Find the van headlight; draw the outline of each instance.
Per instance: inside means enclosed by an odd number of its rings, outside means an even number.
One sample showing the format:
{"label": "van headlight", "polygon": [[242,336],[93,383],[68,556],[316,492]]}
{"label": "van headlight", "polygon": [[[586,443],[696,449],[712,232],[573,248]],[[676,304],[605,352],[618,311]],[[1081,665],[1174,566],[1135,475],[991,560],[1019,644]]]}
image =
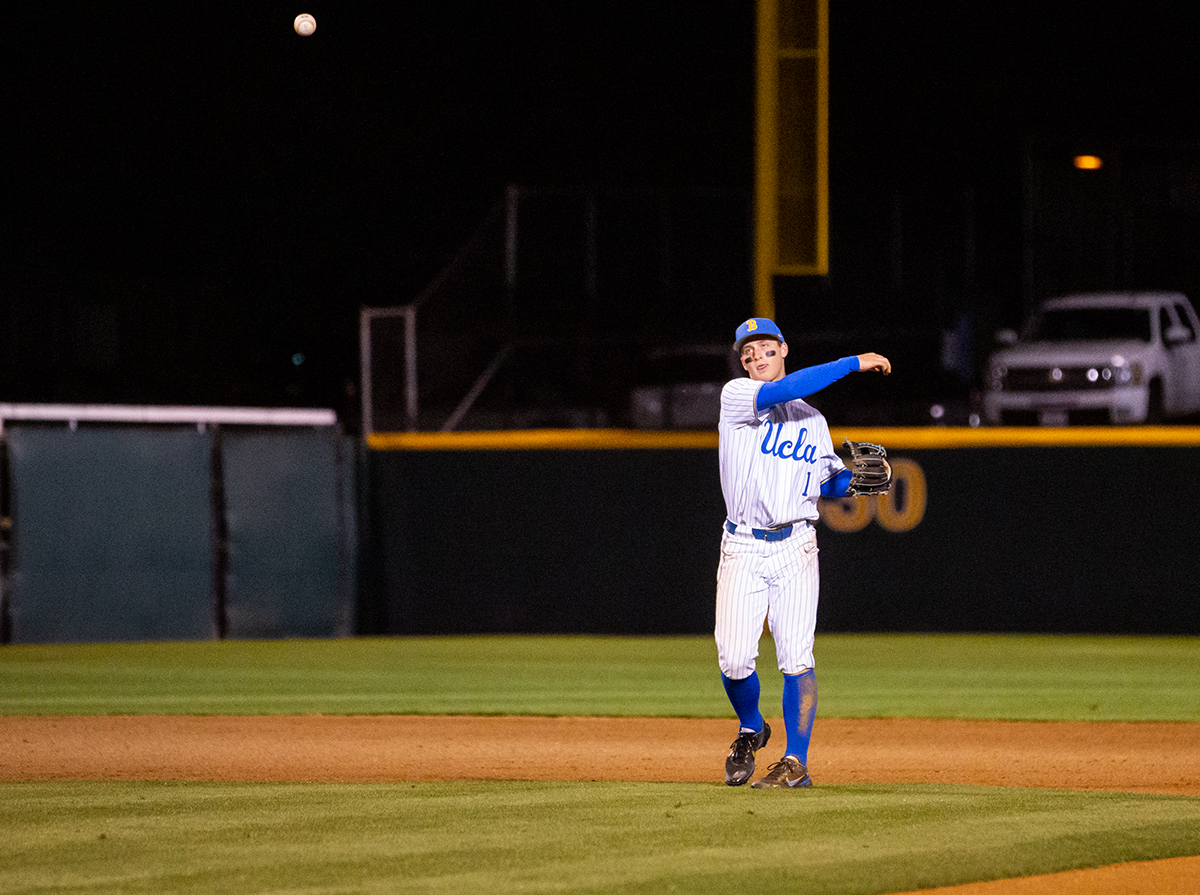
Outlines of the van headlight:
{"label": "van headlight", "polygon": [[1123,356],[1117,355],[1111,359],[1111,375],[1113,384],[1118,386],[1129,385],[1140,386],[1143,381],[1143,365],[1138,362],[1128,362]]}

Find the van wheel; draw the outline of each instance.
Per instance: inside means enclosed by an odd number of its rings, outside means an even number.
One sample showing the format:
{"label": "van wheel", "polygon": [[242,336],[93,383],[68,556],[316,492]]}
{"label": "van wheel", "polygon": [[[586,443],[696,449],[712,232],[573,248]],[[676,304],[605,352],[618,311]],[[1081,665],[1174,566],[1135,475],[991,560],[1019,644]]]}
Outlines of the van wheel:
{"label": "van wheel", "polygon": [[1149,384],[1148,406],[1146,422],[1149,424],[1161,424],[1164,420],[1162,385],[1160,380],[1156,379]]}

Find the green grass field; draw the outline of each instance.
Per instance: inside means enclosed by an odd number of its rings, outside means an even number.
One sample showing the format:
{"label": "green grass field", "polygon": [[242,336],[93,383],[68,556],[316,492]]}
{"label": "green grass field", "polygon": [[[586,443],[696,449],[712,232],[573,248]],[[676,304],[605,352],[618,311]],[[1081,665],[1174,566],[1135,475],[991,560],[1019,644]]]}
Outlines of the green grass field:
{"label": "green grass field", "polygon": [[[607,783],[301,784],[29,782],[0,784],[0,823],[6,835],[0,893],[192,892],[199,893],[436,892],[732,892],[879,893],[1200,853],[1200,798],[940,785],[829,785],[804,793],[765,793],[720,785]],[[489,637],[0,647],[0,714],[131,713],[415,713],[564,714],[729,717],[710,638]],[[822,717],[907,716],[1047,720],[1200,721],[1200,638],[825,635],[817,637]],[[761,658],[764,706],[778,704],[779,686],[767,638]]]}
{"label": "green grass field", "polygon": [[[321,713],[340,714],[413,713],[730,717],[710,637],[643,638],[490,636],[409,638],[10,646],[0,649],[0,714],[106,714],[110,713],[237,714]],[[1200,721],[1200,638],[937,635],[838,635],[818,635],[816,651],[823,717],[925,717],[1036,720]],[[769,636],[759,657],[764,705],[778,705],[781,687]]]}

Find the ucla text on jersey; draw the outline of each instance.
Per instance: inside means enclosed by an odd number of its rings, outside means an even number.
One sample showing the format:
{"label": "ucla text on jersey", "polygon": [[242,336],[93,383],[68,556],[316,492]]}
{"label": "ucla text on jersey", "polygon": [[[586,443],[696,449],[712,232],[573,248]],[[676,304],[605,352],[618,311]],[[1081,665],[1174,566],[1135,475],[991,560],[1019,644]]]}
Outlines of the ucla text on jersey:
{"label": "ucla text on jersey", "polygon": [[783,459],[789,458],[795,461],[813,464],[817,459],[815,442],[806,443],[809,429],[802,427],[794,444],[791,440],[780,441],[784,426],[783,422],[775,423],[769,420],[765,422],[765,430],[763,439],[760,449],[763,454],[771,455]]}

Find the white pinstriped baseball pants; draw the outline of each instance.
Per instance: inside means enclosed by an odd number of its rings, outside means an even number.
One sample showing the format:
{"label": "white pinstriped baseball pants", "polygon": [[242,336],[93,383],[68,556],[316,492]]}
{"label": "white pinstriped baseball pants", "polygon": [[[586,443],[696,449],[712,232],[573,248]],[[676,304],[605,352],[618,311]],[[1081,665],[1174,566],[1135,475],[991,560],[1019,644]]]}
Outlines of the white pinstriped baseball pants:
{"label": "white pinstriped baseball pants", "polygon": [[729,678],[739,680],[749,676],[755,669],[765,618],[775,642],[779,667],[784,674],[793,675],[814,667],[813,649],[819,589],[818,550],[815,529],[801,522],[790,537],[782,541],[768,542],[756,539],[741,526],[735,534],[724,529],[717,579],[715,636],[720,669]]}

